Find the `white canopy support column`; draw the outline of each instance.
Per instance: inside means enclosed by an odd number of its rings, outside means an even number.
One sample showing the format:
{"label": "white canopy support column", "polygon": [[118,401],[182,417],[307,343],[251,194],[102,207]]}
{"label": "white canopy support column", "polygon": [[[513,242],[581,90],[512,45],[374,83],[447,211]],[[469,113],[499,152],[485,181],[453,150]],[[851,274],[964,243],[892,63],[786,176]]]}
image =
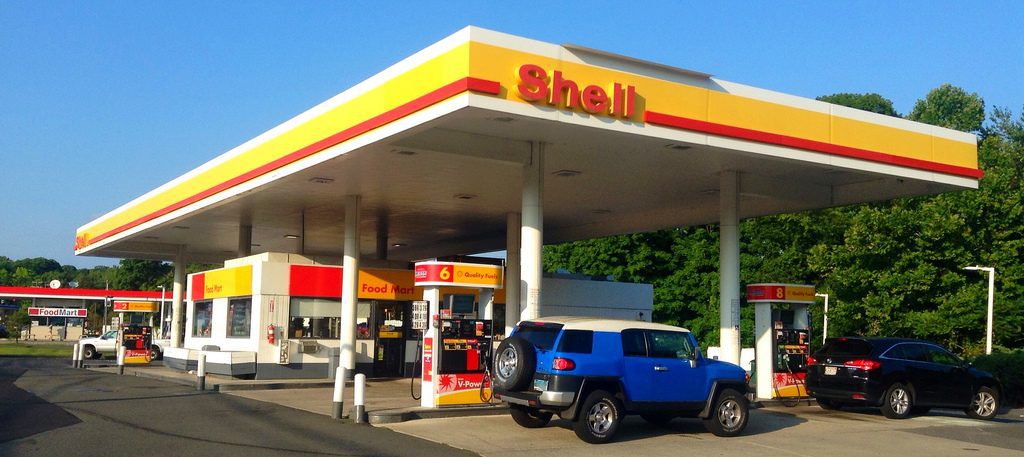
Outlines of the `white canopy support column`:
{"label": "white canopy support column", "polygon": [[184,309],[184,305],[183,301],[185,286],[185,245],[179,245],[174,260],[173,266],[174,268],[172,294],[172,317],[170,333],[171,347],[176,348],[182,347],[182,317]]}
{"label": "white canopy support column", "polygon": [[522,228],[520,213],[507,213],[506,267],[504,287],[505,291],[505,336],[509,335],[516,325],[522,318],[520,302],[521,273],[520,238]]}
{"label": "white canopy support column", "polygon": [[252,235],[252,225],[240,225],[238,236],[237,255],[239,258],[251,255]]}
{"label": "white canopy support column", "polygon": [[359,247],[359,233],[361,196],[357,195],[350,195],[345,197],[345,233],[343,267],[341,315],[340,348],[340,366],[345,368],[348,376],[353,376],[355,367],[356,317],[358,298],[358,279],[360,252]]}
{"label": "white canopy support column", "polygon": [[531,143],[531,159],[523,168],[522,201],[521,258],[521,275],[522,285],[520,293],[522,319],[534,319],[542,315],[541,298],[543,227],[543,175],[544,143]]}
{"label": "white canopy support column", "polygon": [[739,215],[739,194],[740,178],[737,172],[729,170],[721,172],[720,179],[720,345],[723,360],[736,364],[740,364],[740,252]]}

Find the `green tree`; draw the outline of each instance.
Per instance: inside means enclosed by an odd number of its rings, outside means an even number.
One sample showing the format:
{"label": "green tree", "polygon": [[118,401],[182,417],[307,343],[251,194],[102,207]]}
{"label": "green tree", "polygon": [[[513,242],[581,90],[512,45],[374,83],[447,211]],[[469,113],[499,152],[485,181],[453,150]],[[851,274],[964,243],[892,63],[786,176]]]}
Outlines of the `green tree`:
{"label": "green tree", "polygon": [[839,93],[835,94],[817,97],[816,100],[886,115],[899,117],[893,106],[892,101],[876,93],[859,94],[849,93]]}
{"label": "green tree", "polygon": [[968,93],[961,88],[948,84],[943,85],[929,92],[924,100],[918,100],[907,119],[966,132],[980,132],[985,119],[985,108],[983,99],[975,93]]}
{"label": "green tree", "polygon": [[164,262],[148,260],[122,259],[119,264],[113,277],[112,287],[117,289],[134,290],[153,290],[158,288],[162,284],[166,284],[163,280],[167,275],[173,271],[172,267]]}

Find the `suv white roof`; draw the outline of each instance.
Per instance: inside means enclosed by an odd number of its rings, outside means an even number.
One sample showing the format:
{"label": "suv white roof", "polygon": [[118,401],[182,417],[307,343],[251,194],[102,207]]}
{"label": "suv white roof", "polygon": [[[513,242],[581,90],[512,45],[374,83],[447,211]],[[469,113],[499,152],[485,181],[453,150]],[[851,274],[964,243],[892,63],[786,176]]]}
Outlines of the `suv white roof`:
{"label": "suv white roof", "polygon": [[690,332],[687,329],[670,325],[636,320],[628,320],[593,317],[569,316],[547,316],[522,322],[553,323],[562,324],[564,329],[594,330],[597,331],[620,332],[626,329],[651,329],[673,331],[683,331]]}

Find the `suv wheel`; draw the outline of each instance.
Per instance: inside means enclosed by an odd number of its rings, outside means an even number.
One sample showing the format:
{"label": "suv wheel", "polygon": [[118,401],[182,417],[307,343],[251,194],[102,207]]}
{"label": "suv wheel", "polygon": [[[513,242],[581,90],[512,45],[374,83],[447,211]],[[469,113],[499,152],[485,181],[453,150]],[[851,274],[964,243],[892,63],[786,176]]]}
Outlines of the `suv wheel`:
{"label": "suv wheel", "polygon": [[92,345],[85,345],[82,351],[82,359],[93,359],[98,358],[98,354],[95,349]]}
{"label": "suv wheel", "polygon": [[910,390],[906,385],[897,382],[891,385],[886,391],[883,397],[881,411],[885,417],[892,419],[904,419],[910,416],[913,406],[912,394]]}
{"label": "suv wheel", "polygon": [[510,391],[523,390],[533,378],[536,362],[536,356],[531,343],[518,336],[512,336],[503,340],[498,347],[494,362],[494,380],[498,387]]}
{"label": "suv wheel", "polygon": [[511,415],[515,422],[519,425],[526,428],[541,428],[547,425],[553,416],[552,412],[541,411],[537,409],[515,404],[510,404],[509,407]]}
{"label": "suv wheel", "polygon": [[155,346],[151,346],[149,354],[151,360],[155,361],[157,360],[161,360],[162,358],[162,353],[160,350],[159,346],[153,345]]}
{"label": "suv wheel", "polygon": [[616,432],[622,420],[623,409],[620,401],[608,391],[596,390],[588,395],[584,403],[579,417],[574,425],[574,430],[577,436],[584,441],[593,444],[602,444],[610,441]]}
{"label": "suv wheel", "polygon": [[747,399],[734,389],[724,389],[718,396],[710,416],[703,420],[706,429],[717,436],[726,437],[736,436],[741,433],[747,424],[749,409]]}
{"label": "suv wheel", "polygon": [[967,415],[976,419],[987,420],[991,420],[995,418],[998,412],[999,406],[999,402],[998,393],[994,390],[988,387],[981,387],[973,396],[970,404],[966,411]]}

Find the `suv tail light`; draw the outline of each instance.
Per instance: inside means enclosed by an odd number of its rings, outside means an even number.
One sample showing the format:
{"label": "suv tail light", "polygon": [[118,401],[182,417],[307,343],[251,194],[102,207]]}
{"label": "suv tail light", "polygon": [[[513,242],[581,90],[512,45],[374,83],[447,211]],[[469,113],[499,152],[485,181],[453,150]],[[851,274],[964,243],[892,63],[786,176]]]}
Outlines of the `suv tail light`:
{"label": "suv tail light", "polygon": [[808,356],[807,359],[807,365],[809,366],[816,365],[818,364],[817,360],[813,357],[812,356]]}
{"label": "suv tail light", "polygon": [[574,369],[576,365],[574,361],[570,359],[558,357],[553,359],[552,364],[552,369],[565,371],[569,371]]}
{"label": "suv tail light", "polygon": [[877,360],[865,359],[858,359],[845,362],[844,365],[847,366],[868,371],[877,369],[881,367],[881,363]]}

